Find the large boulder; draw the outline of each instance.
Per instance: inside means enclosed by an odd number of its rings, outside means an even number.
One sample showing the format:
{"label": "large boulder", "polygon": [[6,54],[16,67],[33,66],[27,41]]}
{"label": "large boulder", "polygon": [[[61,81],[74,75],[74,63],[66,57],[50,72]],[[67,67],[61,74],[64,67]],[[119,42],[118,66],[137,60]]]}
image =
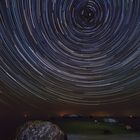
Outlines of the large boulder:
{"label": "large boulder", "polygon": [[61,131],[59,127],[55,125],[50,122],[36,121],[32,121],[27,123],[22,127],[18,130],[17,135],[15,140],[67,140],[67,138],[65,134]]}

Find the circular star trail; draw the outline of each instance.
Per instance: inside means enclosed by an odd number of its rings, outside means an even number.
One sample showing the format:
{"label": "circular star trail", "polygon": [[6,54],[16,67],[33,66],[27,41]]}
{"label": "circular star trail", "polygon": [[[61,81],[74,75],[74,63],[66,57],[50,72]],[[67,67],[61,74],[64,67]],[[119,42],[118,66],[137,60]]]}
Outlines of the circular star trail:
{"label": "circular star trail", "polygon": [[87,105],[100,105],[128,101],[140,94],[140,0],[0,0],[0,36],[1,41],[0,52],[1,82],[14,92],[6,95],[1,90],[1,102],[4,102],[5,96],[10,99],[19,99],[24,102],[29,96],[32,100],[37,99],[48,102],[52,102]]}

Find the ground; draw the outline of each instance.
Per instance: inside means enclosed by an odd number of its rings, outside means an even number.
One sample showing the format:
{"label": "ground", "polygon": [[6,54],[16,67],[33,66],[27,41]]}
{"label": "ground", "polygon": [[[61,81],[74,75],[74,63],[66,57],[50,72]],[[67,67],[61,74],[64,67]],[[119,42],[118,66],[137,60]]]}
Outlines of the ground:
{"label": "ground", "polygon": [[68,140],[140,140],[140,134],[128,134],[122,135],[118,134],[120,135],[116,135],[104,136],[98,136],[94,135],[96,136],[92,135],[94,136],[89,136],[75,135],[68,135]]}
{"label": "ground", "polygon": [[56,123],[62,128],[64,132],[68,134],[68,140],[140,140],[140,134],[131,132],[131,131],[126,130],[125,125],[119,124],[110,124],[101,122],[95,123],[96,122],[89,120],[91,121],[83,120],[85,121],[77,120],[64,120]]}
{"label": "ground", "polygon": [[84,135],[90,135],[97,134],[95,135],[108,134],[125,134],[130,132],[128,131],[127,131],[125,127],[119,124],[110,124],[101,122],[95,123],[96,122],[89,120],[91,121],[84,120],[80,121],[82,120],[64,120],[66,121],[61,121],[56,123],[68,134],[80,134],[82,133]]}

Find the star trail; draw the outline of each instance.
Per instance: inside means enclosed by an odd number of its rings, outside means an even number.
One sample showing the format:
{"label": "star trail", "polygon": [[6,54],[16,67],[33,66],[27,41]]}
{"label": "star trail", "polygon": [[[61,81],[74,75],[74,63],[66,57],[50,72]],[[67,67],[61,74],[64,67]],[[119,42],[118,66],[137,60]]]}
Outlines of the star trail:
{"label": "star trail", "polygon": [[99,105],[116,103],[121,102],[126,102],[134,98],[139,97],[140,91],[140,0],[1,0],[0,3],[0,79],[2,84],[7,86],[12,92],[6,95],[1,89],[0,94],[0,102],[7,103],[5,96],[9,99],[24,101],[25,99],[30,104],[32,103],[27,100],[29,96],[32,100],[37,99],[51,103],[63,103],[85,105]]}

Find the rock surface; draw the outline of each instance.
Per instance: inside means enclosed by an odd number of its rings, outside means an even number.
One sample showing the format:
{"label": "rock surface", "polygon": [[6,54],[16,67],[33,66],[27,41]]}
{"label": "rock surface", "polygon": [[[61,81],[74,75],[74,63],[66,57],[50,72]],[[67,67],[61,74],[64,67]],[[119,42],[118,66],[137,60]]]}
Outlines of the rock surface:
{"label": "rock surface", "polygon": [[24,125],[24,126],[19,129],[15,140],[67,140],[66,135],[61,131],[59,127],[55,125],[50,122],[36,121],[32,121],[34,122],[29,122]]}

